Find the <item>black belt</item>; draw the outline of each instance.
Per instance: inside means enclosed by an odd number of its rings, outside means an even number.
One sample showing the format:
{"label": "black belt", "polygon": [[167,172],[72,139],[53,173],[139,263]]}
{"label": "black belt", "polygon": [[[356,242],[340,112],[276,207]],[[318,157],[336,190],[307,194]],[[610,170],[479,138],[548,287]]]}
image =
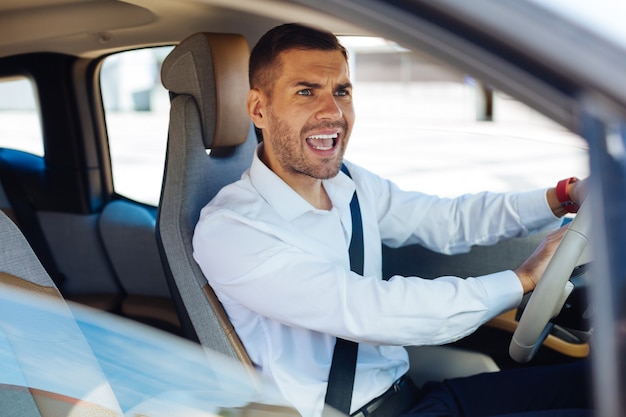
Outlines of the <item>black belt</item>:
{"label": "black belt", "polygon": [[394,417],[399,416],[407,411],[419,401],[419,389],[409,377],[405,375],[396,381],[387,391],[364,406],[351,415],[351,417]]}

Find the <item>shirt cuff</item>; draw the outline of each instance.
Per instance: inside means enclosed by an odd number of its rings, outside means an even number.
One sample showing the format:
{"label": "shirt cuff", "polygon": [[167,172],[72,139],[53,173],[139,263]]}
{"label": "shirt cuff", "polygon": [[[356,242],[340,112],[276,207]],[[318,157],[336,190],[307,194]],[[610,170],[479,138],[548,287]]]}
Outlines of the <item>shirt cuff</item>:
{"label": "shirt cuff", "polygon": [[525,225],[528,230],[537,230],[549,226],[558,227],[560,223],[560,218],[555,215],[549,205],[546,197],[547,189],[541,189],[517,194],[517,209],[520,217],[521,223]]}
{"label": "shirt cuff", "polygon": [[507,270],[501,272],[485,275],[478,278],[483,285],[487,293],[490,302],[489,307],[493,317],[517,307],[521,302],[523,295],[523,288],[517,275],[511,270]]}

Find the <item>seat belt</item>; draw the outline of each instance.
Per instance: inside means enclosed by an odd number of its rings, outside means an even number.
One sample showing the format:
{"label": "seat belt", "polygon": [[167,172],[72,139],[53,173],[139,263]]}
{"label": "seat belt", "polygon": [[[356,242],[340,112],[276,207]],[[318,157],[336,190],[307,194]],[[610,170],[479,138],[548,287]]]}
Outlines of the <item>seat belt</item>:
{"label": "seat belt", "polygon": [[[328,381],[325,403],[349,416],[352,397],[358,349],[358,343],[340,338],[337,338],[334,350]],[[355,189],[350,205],[352,221],[352,234],[349,251],[351,270],[359,275],[363,275],[364,269],[364,254],[363,231],[361,212],[356,190]],[[346,166],[342,164],[341,170],[349,177],[352,178]]]}

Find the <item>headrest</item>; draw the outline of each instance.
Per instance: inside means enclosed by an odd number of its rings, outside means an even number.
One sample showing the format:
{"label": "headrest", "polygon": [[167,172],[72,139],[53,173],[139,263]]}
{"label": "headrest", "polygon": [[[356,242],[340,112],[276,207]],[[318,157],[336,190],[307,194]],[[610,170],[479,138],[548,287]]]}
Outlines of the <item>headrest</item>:
{"label": "headrest", "polygon": [[246,104],[249,87],[248,76],[249,46],[244,37],[238,34],[196,33],[183,40],[166,58],[161,68],[161,77],[164,87],[176,95],[186,94],[194,98],[199,109],[204,143],[207,149],[240,145],[246,141],[250,129],[251,121],[247,113]]}

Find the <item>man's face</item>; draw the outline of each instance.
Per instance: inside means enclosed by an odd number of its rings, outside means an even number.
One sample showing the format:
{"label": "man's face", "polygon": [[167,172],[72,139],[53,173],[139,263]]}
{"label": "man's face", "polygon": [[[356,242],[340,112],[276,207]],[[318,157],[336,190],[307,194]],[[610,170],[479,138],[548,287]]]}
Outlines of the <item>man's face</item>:
{"label": "man's face", "polygon": [[290,185],[313,179],[327,179],[335,176],[340,169],[343,157],[354,120],[354,112],[352,100],[352,90],[347,62],[341,51],[301,50],[289,50],[280,54],[282,66],[276,75],[269,94],[261,94],[259,109],[260,119],[255,119],[255,124],[263,130],[264,148],[262,159],[272,170]]}

